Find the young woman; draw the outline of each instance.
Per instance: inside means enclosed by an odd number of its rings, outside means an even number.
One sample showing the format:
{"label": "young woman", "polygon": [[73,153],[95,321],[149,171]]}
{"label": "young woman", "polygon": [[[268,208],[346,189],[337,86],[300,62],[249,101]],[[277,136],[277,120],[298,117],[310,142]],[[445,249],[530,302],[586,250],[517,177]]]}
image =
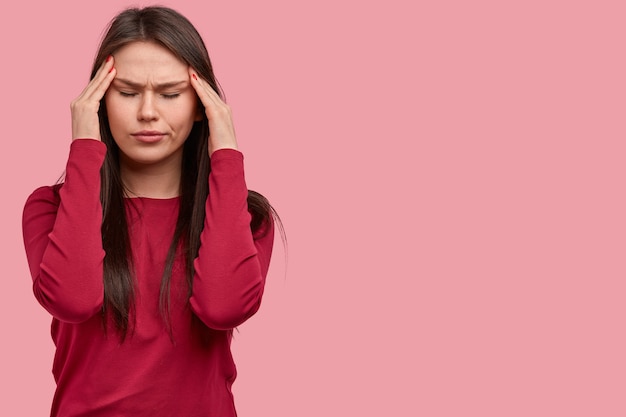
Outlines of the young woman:
{"label": "young woman", "polygon": [[57,349],[52,370],[57,385],[51,416],[178,416],[236,416],[231,390],[236,373],[230,350],[232,330],[258,311],[273,246],[275,213],[265,198],[245,188],[242,156],[237,146],[230,110],[222,100],[204,42],[188,20],[170,8],[150,7],[123,11],[111,23],[95,59],[90,83],[72,104],[72,141],[63,184],[36,189],[25,205],[23,223],[24,240],[36,298],[53,317],[52,336]]}

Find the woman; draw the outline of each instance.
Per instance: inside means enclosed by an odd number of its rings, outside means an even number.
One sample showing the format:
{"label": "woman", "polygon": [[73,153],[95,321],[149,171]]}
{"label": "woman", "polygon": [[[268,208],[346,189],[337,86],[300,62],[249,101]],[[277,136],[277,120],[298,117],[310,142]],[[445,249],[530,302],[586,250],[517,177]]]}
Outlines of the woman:
{"label": "woman", "polygon": [[23,227],[26,250],[36,298],[53,316],[52,336],[56,346],[53,373],[57,384],[51,416],[236,416],[231,390],[236,373],[230,350],[231,330],[253,315],[259,307],[272,251],[274,211],[264,197],[245,188],[242,155],[237,148],[230,110],[222,100],[203,40],[188,20],[169,8],[150,7],[123,11],[111,23],[97,53],[90,82],[72,105],[72,140],[64,184],[39,188],[29,197],[24,210]]}

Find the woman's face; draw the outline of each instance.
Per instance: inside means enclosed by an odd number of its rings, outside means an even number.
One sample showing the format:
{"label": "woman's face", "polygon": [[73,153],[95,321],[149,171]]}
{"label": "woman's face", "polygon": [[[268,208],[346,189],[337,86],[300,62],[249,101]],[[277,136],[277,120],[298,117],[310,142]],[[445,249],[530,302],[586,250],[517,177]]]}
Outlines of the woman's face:
{"label": "woman's face", "polygon": [[188,65],[179,59],[164,47],[152,42],[133,42],[119,49],[114,55],[114,63],[117,73],[105,96],[106,107],[111,131],[114,139],[120,150],[120,161],[122,165],[140,168],[147,165],[180,167],[183,145],[189,134],[195,121],[201,120],[195,91],[190,84]]}

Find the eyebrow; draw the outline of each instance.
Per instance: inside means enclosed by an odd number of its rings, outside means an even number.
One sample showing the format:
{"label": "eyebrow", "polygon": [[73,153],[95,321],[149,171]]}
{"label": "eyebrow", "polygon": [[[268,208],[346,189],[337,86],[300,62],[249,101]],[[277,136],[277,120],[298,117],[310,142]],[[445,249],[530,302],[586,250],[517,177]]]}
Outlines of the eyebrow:
{"label": "eyebrow", "polygon": [[[155,89],[164,89],[171,88],[179,86],[188,82],[186,79],[181,81],[174,81],[157,84],[155,84]],[[146,85],[121,78],[116,78],[112,81],[124,84],[132,88],[142,88]]]}

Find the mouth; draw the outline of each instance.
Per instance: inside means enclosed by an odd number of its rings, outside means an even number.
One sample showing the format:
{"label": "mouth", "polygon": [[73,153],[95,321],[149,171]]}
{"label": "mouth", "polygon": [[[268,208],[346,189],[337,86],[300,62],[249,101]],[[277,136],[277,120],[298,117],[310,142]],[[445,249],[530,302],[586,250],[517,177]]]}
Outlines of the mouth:
{"label": "mouth", "polygon": [[156,131],[152,131],[145,130],[137,132],[131,134],[132,137],[141,142],[148,143],[152,143],[157,142],[163,139],[167,134],[162,132]]}

